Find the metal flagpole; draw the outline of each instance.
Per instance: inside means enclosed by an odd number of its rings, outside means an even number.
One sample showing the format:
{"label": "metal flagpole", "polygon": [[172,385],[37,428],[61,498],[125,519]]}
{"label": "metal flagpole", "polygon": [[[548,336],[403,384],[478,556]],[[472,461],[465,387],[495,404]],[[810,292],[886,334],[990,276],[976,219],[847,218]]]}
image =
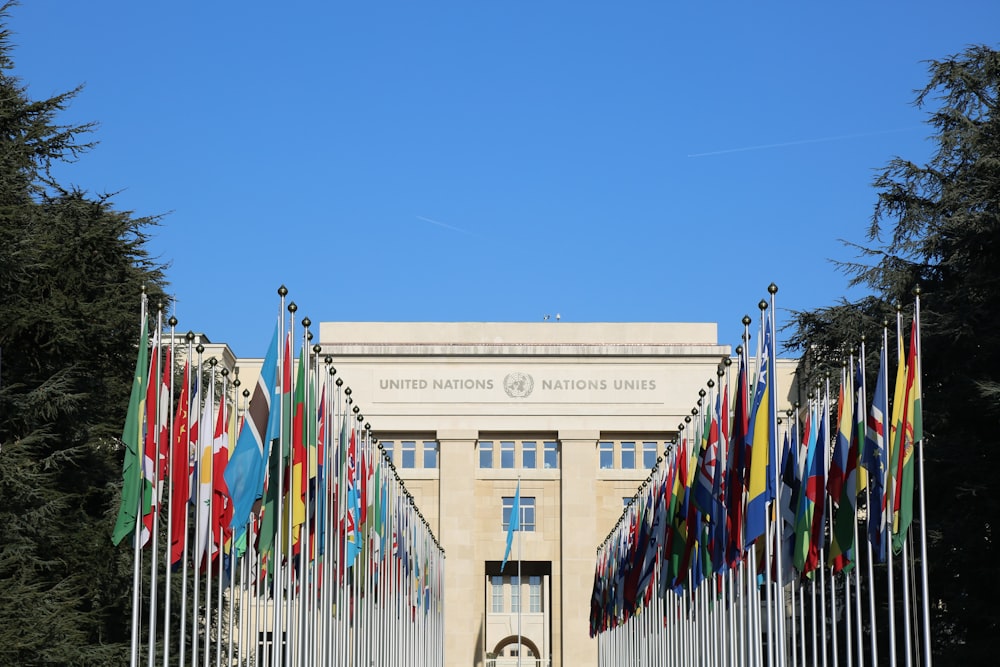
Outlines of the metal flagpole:
{"label": "metal flagpole", "polygon": [[[191,444],[191,405],[195,404],[195,418],[200,410],[200,384],[198,384],[198,375],[191,373],[191,377],[187,379],[189,392],[192,378],[198,388],[189,400],[189,404],[186,408],[186,417],[184,443],[183,451],[187,457],[187,464],[185,468],[185,473],[188,477],[189,498],[184,501],[183,541],[181,561],[182,565],[181,579],[182,583],[179,637],[179,656],[178,663],[181,667],[185,665],[187,642],[186,631],[187,609],[188,572],[189,515]],[[186,363],[189,370],[193,370],[194,366],[191,362],[193,355],[193,346],[194,334],[190,330],[185,337],[187,341]]]}
{"label": "metal flagpole", "polygon": [[[212,552],[214,533],[212,524],[213,504],[212,484],[214,468],[213,460],[215,420],[211,418],[199,435],[204,435],[201,450],[201,460],[199,464],[199,491],[207,491],[207,498],[199,498],[199,505],[207,505],[208,511],[204,519],[208,524],[200,527],[200,534],[204,540],[204,551],[198,550],[197,556],[199,565],[204,561],[205,577],[205,628],[203,658],[203,667],[209,667],[211,654],[212,606]],[[214,417],[214,392],[218,360],[213,356],[209,361],[211,372],[207,413],[210,417]],[[205,467],[207,467],[207,487],[204,482],[206,475]],[[208,450],[207,465],[205,454]]]}
{"label": "metal flagpole", "polygon": [[[521,521],[521,514],[520,503],[516,509],[518,514],[517,518],[518,546],[518,610],[517,624],[518,656],[518,667],[521,667],[522,663],[521,657],[523,653],[522,640],[522,613],[523,603],[521,593],[521,534],[522,530]],[[519,474],[517,483],[519,488],[521,479]],[[513,522],[514,517],[510,518]]]}
{"label": "metal flagpole", "polygon": [[[163,630],[164,634],[163,648],[164,646],[163,666],[168,667],[170,654],[171,620],[171,587],[172,529],[174,482],[174,474],[168,474],[167,503],[167,519],[165,561],[165,594]],[[167,468],[169,471],[174,451],[174,420],[168,418],[168,459]],[[175,334],[177,320],[176,316],[171,316],[168,321],[170,328],[170,359],[174,360]],[[170,373],[170,400],[168,406],[172,404],[175,393],[175,375],[171,366]]]}
{"label": "metal flagpole", "polygon": [[[161,348],[161,333],[163,326],[163,304],[158,302],[154,348],[155,358],[150,360],[149,382],[155,382],[154,389],[155,399],[152,406],[146,405],[147,414],[152,409],[154,433],[145,435],[147,439],[152,438],[154,445],[150,472],[152,483],[150,509],[152,515],[150,569],[150,597],[147,664],[151,666],[155,664],[157,615],[158,533],[159,500],[158,495],[160,463],[160,389],[162,369],[161,362],[163,356]],[[149,418],[146,422],[148,428]]]}
{"label": "metal flagpole", "polygon": [[[922,440],[914,444],[917,448],[918,499],[920,516],[921,565],[922,611],[922,625],[924,645],[923,655],[924,667],[930,667],[932,662],[931,632],[930,623],[930,591],[928,581],[928,567],[929,555],[927,546],[925,495],[924,458],[924,443]],[[921,341],[919,324],[920,318],[920,289],[918,285],[915,291],[914,320],[913,326],[917,329],[915,337],[917,350],[915,355],[917,368],[915,370],[916,386],[918,390],[916,400],[920,402],[922,411],[922,360]]]}
{"label": "metal flagpole", "polygon": [[[199,556],[197,552],[197,537],[200,533],[201,527],[200,513],[196,504],[194,513],[195,537],[194,561],[192,564],[194,589],[193,593],[192,614],[191,663],[192,667],[198,667],[199,663],[198,657],[199,645],[199,612],[200,590]],[[195,348],[198,355],[197,360],[197,376],[199,384],[199,402],[196,408],[201,416],[199,418],[199,439],[194,446],[200,451],[202,445],[201,441],[203,430],[208,427],[202,423],[204,415],[200,399],[201,395],[203,357],[204,347],[200,342]],[[197,476],[192,487],[192,492],[200,504],[200,487]],[[197,450],[196,455],[201,453]]]}
{"label": "metal flagpole", "polygon": [[[136,466],[135,474],[139,476],[140,492],[137,500],[135,524],[133,530],[133,583],[130,656],[130,667],[137,667],[139,646],[139,628],[141,620],[140,599],[141,573],[141,547],[140,542],[143,508],[141,486],[142,477],[141,452],[139,458],[140,464]],[[147,310],[147,297],[144,284],[142,290],[140,314],[140,336],[146,332]],[[136,373],[148,373],[148,369],[139,368],[137,363]],[[148,345],[148,340],[140,340],[140,347]],[[139,441],[136,448],[140,448],[144,445]]]}

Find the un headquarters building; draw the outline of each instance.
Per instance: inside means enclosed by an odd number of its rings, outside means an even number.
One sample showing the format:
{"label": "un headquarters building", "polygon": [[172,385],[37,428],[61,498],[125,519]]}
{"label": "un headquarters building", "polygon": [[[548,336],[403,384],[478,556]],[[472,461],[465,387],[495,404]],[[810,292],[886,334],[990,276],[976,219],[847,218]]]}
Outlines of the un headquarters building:
{"label": "un headquarters building", "polygon": [[[657,460],[677,438],[677,429],[732,348],[718,343],[717,326],[711,323],[419,323],[321,322],[317,341],[353,392],[353,397],[445,551],[445,666],[466,667],[516,664],[515,655],[533,667],[575,667],[597,664],[597,639],[590,639],[588,622],[596,552]],[[778,361],[779,410],[785,411],[795,394],[795,362]],[[506,567],[501,566],[518,478],[520,482],[520,530]],[[236,359],[244,381],[250,381],[261,360]]]}

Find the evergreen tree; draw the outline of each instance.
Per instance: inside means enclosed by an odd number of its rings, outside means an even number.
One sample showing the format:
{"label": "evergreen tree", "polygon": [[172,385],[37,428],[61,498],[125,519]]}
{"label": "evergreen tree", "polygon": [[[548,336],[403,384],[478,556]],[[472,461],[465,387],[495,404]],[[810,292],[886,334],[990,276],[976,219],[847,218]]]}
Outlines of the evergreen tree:
{"label": "evergreen tree", "polygon": [[873,182],[878,195],[866,245],[857,245],[863,260],[845,266],[853,284],[867,287],[871,297],[796,314],[789,346],[806,353],[808,371],[814,375],[839,366],[847,345],[855,346],[864,334],[868,342],[868,372],[874,373],[883,320],[890,325],[890,360],[895,356],[895,311],[901,306],[908,331],[915,288],[920,288],[927,519],[932,617],[936,653],[948,663],[983,664],[989,661],[1000,621],[995,601],[1000,595],[1000,577],[996,576],[997,549],[992,527],[1000,513],[1000,475],[997,450],[1000,403],[1000,147],[1000,51],[977,45],[955,55],[929,63],[929,82],[916,96],[917,107],[935,106],[928,116],[937,150],[923,166],[902,158],[892,159]]}
{"label": "evergreen tree", "polygon": [[14,75],[8,17],[11,3],[0,7],[0,389],[0,664],[122,664],[128,660],[132,551],[112,548],[110,535],[120,490],[122,453],[118,442],[127,403],[139,328],[138,303],[143,284],[155,302],[162,299],[163,274],[145,251],[145,230],[157,220],[114,210],[108,197],[92,197],[76,189],[62,189],[51,176],[50,165],[75,159],[92,146],[85,141],[92,125],[59,126],[55,119],[78,91],[34,101]]}

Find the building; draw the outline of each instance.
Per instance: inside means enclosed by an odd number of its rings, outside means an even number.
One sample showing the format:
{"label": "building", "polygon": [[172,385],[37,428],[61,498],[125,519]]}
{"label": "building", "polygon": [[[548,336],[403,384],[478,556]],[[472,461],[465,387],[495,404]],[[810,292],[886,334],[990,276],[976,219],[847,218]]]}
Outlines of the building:
{"label": "building", "polygon": [[[588,636],[588,618],[596,551],[656,461],[676,439],[679,424],[691,413],[708,381],[719,382],[718,369],[734,351],[718,342],[716,324],[660,323],[573,323],[551,321],[535,323],[383,323],[331,322],[319,324],[318,337],[322,357],[329,356],[380,443],[389,451],[399,474],[446,552],[445,607],[446,631],[445,664],[456,667],[512,665],[520,652],[524,666],[581,666],[597,664],[597,642]],[[520,479],[521,525],[506,567],[501,571],[511,506]],[[794,394],[794,362],[778,363],[778,385],[784,411]],[[254,364],[241,361],[245,387]]]}

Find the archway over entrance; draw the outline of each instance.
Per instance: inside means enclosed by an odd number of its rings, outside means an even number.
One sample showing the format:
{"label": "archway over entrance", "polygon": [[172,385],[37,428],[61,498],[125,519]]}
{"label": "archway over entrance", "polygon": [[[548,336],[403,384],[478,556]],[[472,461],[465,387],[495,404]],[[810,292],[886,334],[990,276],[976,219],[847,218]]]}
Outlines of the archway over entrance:
{"label": "archway over entrance", "polygon": [[[518,644],[518,635],[509,635],[499,641],[493,649],[493,653],[498,656],[503,655],[503,650],[509,646]],[[526,637],[520,636],[520,642],[521,646],[530,651],[532,658],[540,658],[542,657],[535,643]]]}

